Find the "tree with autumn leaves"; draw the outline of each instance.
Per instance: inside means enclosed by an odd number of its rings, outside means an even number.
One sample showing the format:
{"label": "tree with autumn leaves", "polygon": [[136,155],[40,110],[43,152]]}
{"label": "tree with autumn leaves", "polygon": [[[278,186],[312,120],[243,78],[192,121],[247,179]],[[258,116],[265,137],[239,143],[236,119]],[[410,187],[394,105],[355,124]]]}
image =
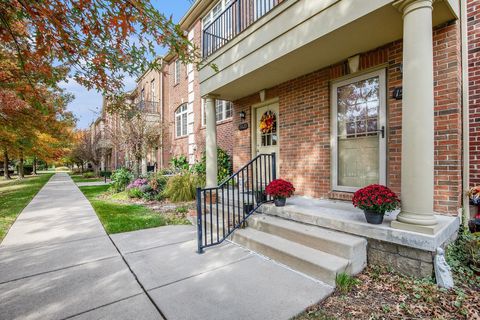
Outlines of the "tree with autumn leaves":
{"label": "tree with autumn leaves", "polygon": [[122,91],[124,76],[137,76],[147,69],[156,67],[155,52],[159,46],[166,46],[185,63],[200,64],[199,50],[190,43],[184,33],[172,20],[156,10],[148,0],[50,0],[38,1],[16,0],[0,0],[0,143],[6,167],[10,156],[18,159],[20,169],[26,155],[37,157],[59,157],[72,135],[72,116],[65,111],[68,96],[57,85],[62,81],[74,80],[90,89],[96,89],[112,99]]}

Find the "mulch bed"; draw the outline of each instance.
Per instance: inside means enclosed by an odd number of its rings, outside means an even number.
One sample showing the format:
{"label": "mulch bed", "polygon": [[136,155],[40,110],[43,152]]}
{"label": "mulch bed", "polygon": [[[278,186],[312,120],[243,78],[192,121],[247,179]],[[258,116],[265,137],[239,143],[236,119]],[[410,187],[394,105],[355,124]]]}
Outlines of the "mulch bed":
{"label": "mulch bed", "polygon": [[331,296],[322,302],[310,307],[303,313],[295,318],[296,320],[313,319],[329,320],[334,319],[466,319],[471,320],[480,318],[480,285],[478,278],[457,280],[455,289],[447,290],[438,288],[431,280],[418,280],[389,271],[385,268],[375,267],[369,267],[356,277],[361,281],[348,292],[344,294],[338,290]]}

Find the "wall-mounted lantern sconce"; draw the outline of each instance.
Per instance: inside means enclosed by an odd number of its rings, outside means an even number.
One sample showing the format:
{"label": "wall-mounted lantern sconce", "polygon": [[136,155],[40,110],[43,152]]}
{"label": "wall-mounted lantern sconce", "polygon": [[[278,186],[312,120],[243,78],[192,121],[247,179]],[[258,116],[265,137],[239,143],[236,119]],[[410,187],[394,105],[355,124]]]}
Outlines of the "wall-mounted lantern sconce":
{"label": "wall-mounted lantern sconce", "polygon": [[246,113],[244,111],[240,111],[242,112],[239,112],[240,119],[243,121],[243,119],[244,121],[246,117]]}

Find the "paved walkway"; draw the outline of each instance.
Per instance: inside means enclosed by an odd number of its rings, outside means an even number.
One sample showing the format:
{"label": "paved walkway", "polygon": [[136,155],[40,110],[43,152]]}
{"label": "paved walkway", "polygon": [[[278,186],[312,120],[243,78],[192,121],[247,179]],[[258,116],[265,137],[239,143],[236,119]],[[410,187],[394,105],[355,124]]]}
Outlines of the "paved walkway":
{"label": "paved walkway", "polygon": [[219,319],[288,319],[331,293],[332,288],[297,273],[235,245],[228,243],[212,249],[201,255],[195,253],[195,228],[191,226],[171,226],[113,235],[114,245],[103,229],[90,204],[66,174],[57,174],[39,193],[19,217],[0,246],[0,319],[142,319]]}
{"label": "paved walkway", "polygon": [[88,201],[66,173],[59,173],[54,176],[23,211],[8,233],[0,246],[0,319],[63,319],[67,318],[82,319],[161,319],[160,314],[148,298],[105,232],[93,209]]}

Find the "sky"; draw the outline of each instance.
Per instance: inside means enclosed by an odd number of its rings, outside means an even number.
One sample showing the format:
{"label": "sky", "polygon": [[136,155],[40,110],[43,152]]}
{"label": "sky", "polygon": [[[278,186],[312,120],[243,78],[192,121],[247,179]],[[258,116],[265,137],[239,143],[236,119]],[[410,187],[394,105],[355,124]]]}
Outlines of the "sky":
{"label": "sky", "polygon": [[[77,118],[78,118],[77,127],[83,129],[88,127],[98,116],[101,110],[102,104],[102,95],[94,90],[89,91],[74,81],[72,80],[62,86],[69,92],[73,94],[75,98],[68,106],[68,110],[72,111]],[[168,17],[172,15],[175,22],[178,22],[188,10],[191,5],[192,0],[151,0],[151,2],[157,9]],[[135,79],[131,78],[126,78],[124,82],[125,90],[132,90],[135,86]],[[166,53],[159,50],[158,55]]]}

